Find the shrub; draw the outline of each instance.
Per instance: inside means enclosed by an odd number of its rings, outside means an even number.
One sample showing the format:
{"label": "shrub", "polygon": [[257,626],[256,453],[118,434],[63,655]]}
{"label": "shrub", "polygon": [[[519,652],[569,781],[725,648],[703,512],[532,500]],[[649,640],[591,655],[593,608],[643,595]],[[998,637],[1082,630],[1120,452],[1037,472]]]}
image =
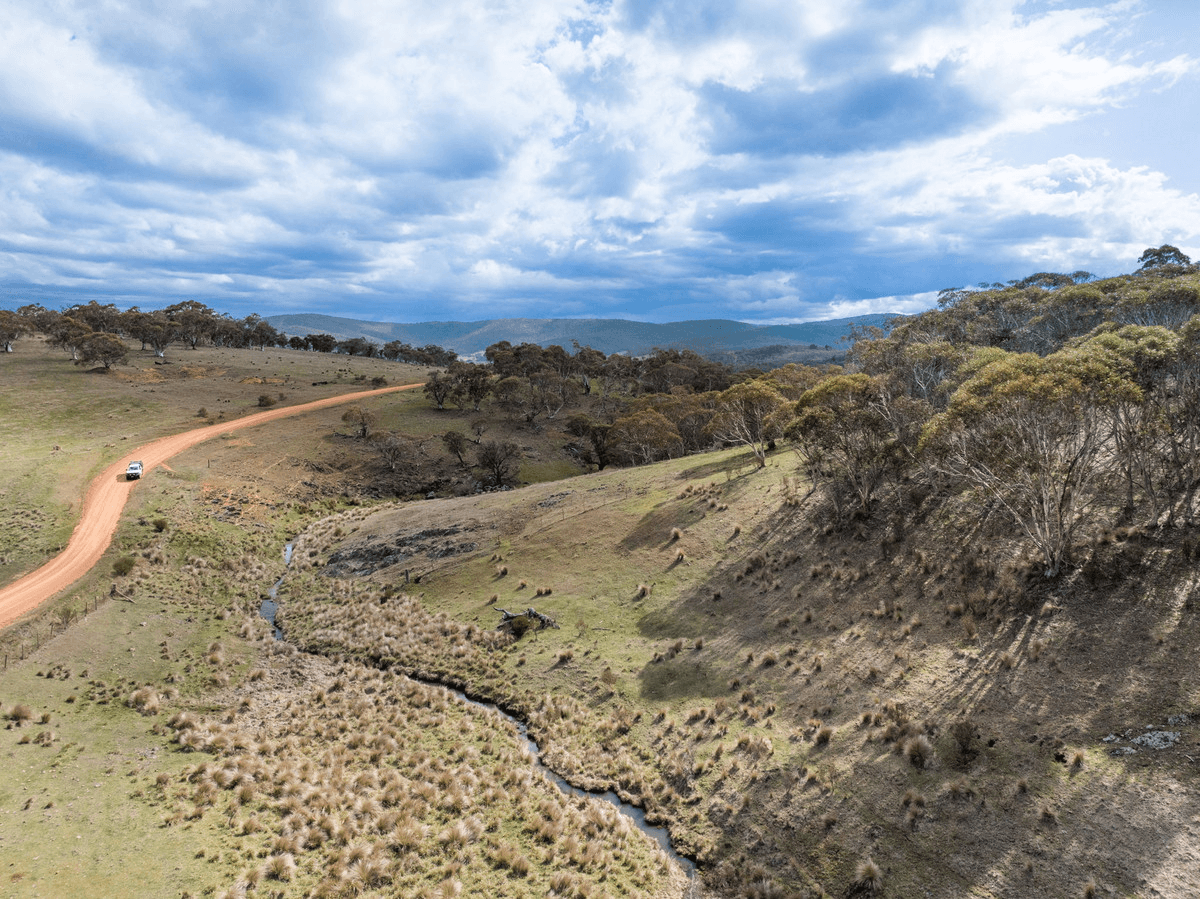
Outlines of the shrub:
{"label": "shrub", "polygon": [[169,525],[169,523],[166,518],[155,518],[152,524],[156,531],[160,533],[165,532]]}
{"label": "shrub", "polygon": [[266,394],[259,395],[257,403],[259,407],[267,408],[275,405],[278,401],[273,395]]}
{"label": "shrub", "polygon": [[8,716],[13,722],[20,726],[33,719],[33,711],[27,704],[19,703],[9,711]]}
{"label": "shrub", "polygon": [[130,555],[126,555],[120,557],[114,561],[112,570],[115,577],[123,577],[127,575],[132,571],[136,564],[136,559]]}

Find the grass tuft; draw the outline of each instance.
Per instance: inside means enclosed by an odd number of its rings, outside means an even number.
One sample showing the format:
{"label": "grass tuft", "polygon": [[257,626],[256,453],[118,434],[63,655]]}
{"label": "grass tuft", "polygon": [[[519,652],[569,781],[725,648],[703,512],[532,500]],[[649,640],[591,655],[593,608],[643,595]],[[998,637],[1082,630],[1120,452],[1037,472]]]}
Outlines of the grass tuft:
{"label": "grass tuft", "polygon": [[883,873],[881,868],[872,858],[868,857],[859,863],[855,872],[855,885],[858,889],[867,893],[874,893],[880,891],[883,886]]}

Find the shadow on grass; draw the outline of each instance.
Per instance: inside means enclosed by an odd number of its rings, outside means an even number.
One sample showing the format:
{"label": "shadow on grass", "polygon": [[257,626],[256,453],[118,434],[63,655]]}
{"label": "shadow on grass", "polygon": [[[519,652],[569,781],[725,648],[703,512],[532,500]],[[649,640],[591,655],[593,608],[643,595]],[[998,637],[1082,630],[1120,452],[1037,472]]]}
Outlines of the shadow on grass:
{"label": "shadow on grass", "polygon": [[748,452],[744,454],[733,455],[711,460],[681,471],[679,475],[680,479],[697,479],[710,477],[720,474],[727,474],[731,477],[738,477],[756,471],[758,467],[757,462],[752,453]]}
{"label": "shadow on grass", "polygon": [[686,507],[675,501],[666,501],[644,515],[641,519],[618,544],[619,548],[627,552],[638,549],[653,548],[663,550],[670,548],[675,541],[672,535],[672,528],[685,529],[703,517],[700,512]]}
{"label": "shadow on grass", "polygon": [[721,672],[713,670],[703,659],[703,654],[691,649],[685,649],[672,659],[648,663],[639,675],[641,696],[644,700],[658,702],[689,698],[718,696],[728,694],[729,687],[725,677]]}

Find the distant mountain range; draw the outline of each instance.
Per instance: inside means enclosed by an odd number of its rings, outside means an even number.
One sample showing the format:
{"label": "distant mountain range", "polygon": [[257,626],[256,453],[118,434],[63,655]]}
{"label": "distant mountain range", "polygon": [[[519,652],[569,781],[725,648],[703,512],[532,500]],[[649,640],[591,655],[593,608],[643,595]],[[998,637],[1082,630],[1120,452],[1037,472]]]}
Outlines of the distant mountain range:
{"label": "distant mountain range", "polygon": [[341,340],[360,337],[382,344],[395,340],[415,346],[435,345],[456,351],[463,359],[481,354],[489,346],[505,339],[515,345],[526,342],[546,346],[556,344],[570,350],[573,340],[605,353],[645,354],[656,348],[690,349],[702,355],[738,354],[767,347],[810,347],[842,352],[847,346],[840,340],[849,333],[852,324],[883,327],[893,314],[873,314],[834,320],[764,326],[729,320],[699,320],[657,324],[615,319],[497,319],[473,322],[439,322],[401,323],[365,321],[318,314],[280,314],[266,317],[271,326],[289,335],[327,333]]}

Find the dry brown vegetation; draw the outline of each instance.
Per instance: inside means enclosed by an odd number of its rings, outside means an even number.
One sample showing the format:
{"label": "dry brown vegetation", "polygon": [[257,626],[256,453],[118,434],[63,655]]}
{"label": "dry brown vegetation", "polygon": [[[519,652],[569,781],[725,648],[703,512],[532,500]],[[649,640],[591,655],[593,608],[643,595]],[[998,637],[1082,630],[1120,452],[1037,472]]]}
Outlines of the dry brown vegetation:
{"label": "dry brown vegetation", "polygon": [[[6,833],[18,833],[20,858],[61,858],[61,827],[75,801],[100,821],[134,815],[158,859],[178,865],[177,891],[201,895],[680,895],[687,885],[611,807],[566,798],[534,772],[510,723],[420,680],[451,683],[526,720],[547,764],[577,786],[613,790],[669,826],[676,845],[697,860],[704,888],[717,895],[1049,896],[1081,894],[1187,896],[1200,892],[1190,835],[1200,811],[1194,769],[1197,703],[1194,530],[1112,530],[1077,548],[1089,559],[1057,579],[1045,579],[1010,525],[959,496],[896,489],[897,513],[833,525],[796,484],[794,457],[777,452],[760,471],[734,451],[483,496],[368,507],[364,479],[329,420],[320,439],[297,427],[195,451],[140,486],[114,551],[139,559],[114,598],[107,569],[25,630],[7,635],[12,664],[1,680],[2,749],[24,766],[30,789],[4,781]],[[299,530],[292,567],[278,594],[286,642],[274,642],[257,606],[283,568],[279,548]],[[514,636],[496,631],[500,606],[519,611],[532,603],[562,626]],[[105,783],[107,807],[54,787],[64,769],[81,783]],[[1181,739],[1158,750],[1130,742],[1150,724]],[[46,891],[30,862],[16,895]]]}

